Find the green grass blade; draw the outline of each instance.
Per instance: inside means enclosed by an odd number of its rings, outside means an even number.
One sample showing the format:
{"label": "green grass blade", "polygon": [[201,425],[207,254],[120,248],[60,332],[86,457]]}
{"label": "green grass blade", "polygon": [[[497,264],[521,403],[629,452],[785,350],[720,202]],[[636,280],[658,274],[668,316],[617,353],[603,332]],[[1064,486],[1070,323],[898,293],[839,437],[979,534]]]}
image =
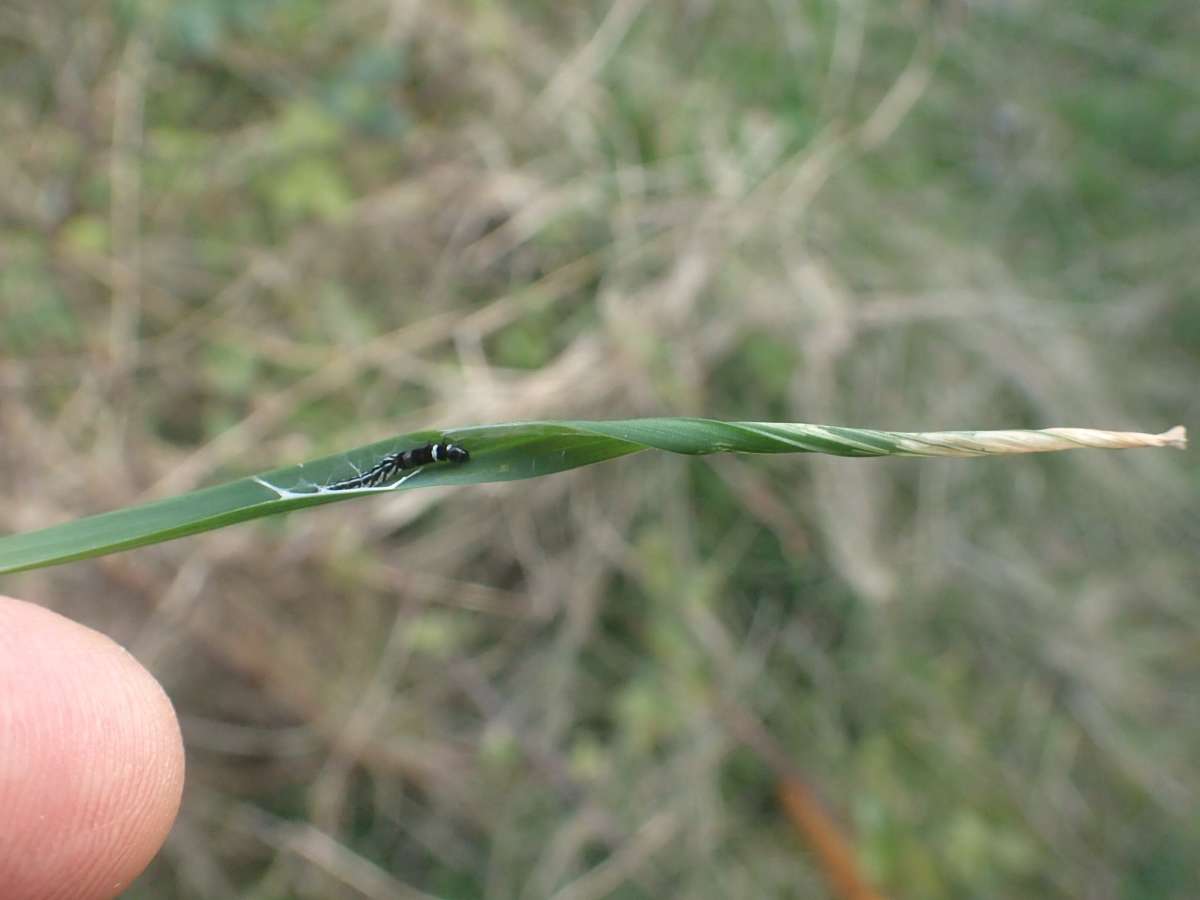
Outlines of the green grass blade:
{"label": "green grass blade", "polygon": [[[344,453],[151,503],[81,519],[33,532],[0,538],[0,574],[71,561],[137,547],[261,517],[386,491],[438,485],[482,483],[539,477],[649,449],[696,455],[726,452],[765,453],[819,452],[844,456],[976,456],[996,453],[1035,452],[1083,447],[1110,448],[1184,445],[1186,437],[1181,427],[1158,435],[1078,429],[1049,429],[1038,431],[975,431],[908,433],[786,423],[724,422],[704,419],[664,418],[596,422],[580,421],[518,423],[409,434]],[[399,448],[418,446],[441,438],[462,444],[472,453],[465,465],[430,465],[395,485],[375,489],[318,493],[315,486],[346,478],[373,465],[380,457]]]}

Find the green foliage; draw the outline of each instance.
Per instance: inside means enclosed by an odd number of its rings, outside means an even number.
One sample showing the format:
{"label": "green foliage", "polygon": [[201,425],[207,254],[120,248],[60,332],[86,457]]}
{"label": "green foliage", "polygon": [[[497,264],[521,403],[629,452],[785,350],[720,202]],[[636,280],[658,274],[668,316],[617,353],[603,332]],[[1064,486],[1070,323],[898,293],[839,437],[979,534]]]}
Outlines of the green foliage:
{"label": "green foliage", "polygon": [[79,338],[77,320],[72,314],[58,284],[51,276],[41,249],[37,244],[16,240],[5,251],[6,264],[0,267],[0,313],[4,326],[0,334],[0,346],[15,354],[73,346]]}

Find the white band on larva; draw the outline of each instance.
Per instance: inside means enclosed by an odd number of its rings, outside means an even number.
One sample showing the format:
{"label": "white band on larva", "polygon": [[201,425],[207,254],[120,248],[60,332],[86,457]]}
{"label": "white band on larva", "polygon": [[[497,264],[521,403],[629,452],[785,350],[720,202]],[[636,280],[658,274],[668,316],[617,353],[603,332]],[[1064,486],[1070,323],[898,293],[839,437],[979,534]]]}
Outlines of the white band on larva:
{"label": "white band on larva", "polygon": [[435,443],[432,448],[432,457],[434,462],[440,461],[439,452],[441,448],[441,444]]}

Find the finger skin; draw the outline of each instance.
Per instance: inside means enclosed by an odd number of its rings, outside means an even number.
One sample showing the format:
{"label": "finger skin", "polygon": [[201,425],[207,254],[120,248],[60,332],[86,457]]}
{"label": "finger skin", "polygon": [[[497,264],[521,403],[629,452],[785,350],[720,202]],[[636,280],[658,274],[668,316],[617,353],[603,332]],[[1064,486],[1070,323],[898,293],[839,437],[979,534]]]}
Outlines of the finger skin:
{"label": "finger skin", "polygon": [[184,771],[182,740],[173,708],[158,682],[127,653],[106,636],[43,608],[0,595],[0,894],[6,900],[92,900],[120,895],[160,848],[178,811]]}

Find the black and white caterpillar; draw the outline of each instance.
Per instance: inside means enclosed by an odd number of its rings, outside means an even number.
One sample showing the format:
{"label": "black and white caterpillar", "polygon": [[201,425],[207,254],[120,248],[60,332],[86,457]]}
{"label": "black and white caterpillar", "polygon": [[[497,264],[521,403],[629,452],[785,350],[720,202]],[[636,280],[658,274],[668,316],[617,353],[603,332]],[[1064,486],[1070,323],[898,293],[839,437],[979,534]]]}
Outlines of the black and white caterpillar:
{"label": "black and white caterpillar", "polygon": [[469,460],[469,452],[456,444],[439,442],[390,454],[384,457],[371,468],[352,478],[330,484],[324,489],[336,491],[380,486],[400,472],[417,468],[431,463],[448,462],[460,464]]}

